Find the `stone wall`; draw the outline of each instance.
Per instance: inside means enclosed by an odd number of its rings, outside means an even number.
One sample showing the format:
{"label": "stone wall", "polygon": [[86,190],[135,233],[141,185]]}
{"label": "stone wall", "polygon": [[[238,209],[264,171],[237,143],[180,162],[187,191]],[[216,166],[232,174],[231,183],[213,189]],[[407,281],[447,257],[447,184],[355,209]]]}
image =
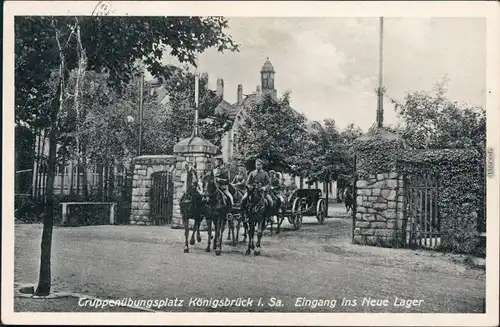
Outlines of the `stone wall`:
{"label": "stone wall", "polygon": [[396,241],[400,234],[396,233],[403,228],[403,207],[404,185],[403,177],[394,171],[390,173],[370,174],[363,178],[358,180],[356,184],[357,191],[356,204],[356,218],[354,233],[354,242],[358,244],[383,245]]}
{"label": "stone wall", "polygon": [[356,159],[356,212],[354,228],[353,243],[380,246],[394,246],[402,241],[403,236],[401,232],[404,227],[404,213],[403,209],[404,193],[404,179],[397,169],[397,159],[401,150],[404,146],[399,137],[393,133],[382,127],[374,127],[355,141]]}
{"label": "stone wall", "polygon": [[167,171],[172,173],[174,188],[174,200],[182,187],[182,182],[180,176],[181,170],[175,169],[177,160],[176,156],[170,155],[146,155],[134,158],[133,163],[134,167],[133,176],[132,192],[131,211],[130,223],[137,225],[148,225],[153,223],[150,220],[150,193],[152,182],[151,178],[153,173]]}

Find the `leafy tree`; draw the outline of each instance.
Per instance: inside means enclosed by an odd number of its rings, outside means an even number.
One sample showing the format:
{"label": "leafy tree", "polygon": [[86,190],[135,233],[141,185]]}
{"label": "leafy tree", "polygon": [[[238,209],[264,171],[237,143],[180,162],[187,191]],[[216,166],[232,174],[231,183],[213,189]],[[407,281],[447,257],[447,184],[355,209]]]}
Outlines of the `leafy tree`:
{"label": "leafy tree", "polygon": [[436,84],[434,95],[422,91],[408,92],[402,102],[391,100],[396,106],[396,112],[403,123],[397,128],[405,141],[411,148],[420,149],[461,148],[473,148],[478,151],[479,157],[476,166],[480,173],[478,182],[481,186],[478,196],[479,209],[478,213],[480,218],[485,224],[485,197],[486,193],[485,170],[486,122],[486,113],[483,107],[471,106],[451,101],[446,95],[447,88],[446,80]]}
{"label": "leafy tree", "polygon": [[[128,83],[137,71],[137,61],[142,60],[150,72],[155,76],[166,73],[161,61],[164,53],[168,52],[183,62],[188,62],[194,65],[196,54],[214,46],[218,51],[237,50],[237,46],[225,31],[229,24],[223,17],[116,17],[28,16],[18,17],[15,20],[16,43],[15,48],[16,103],[15,107],[16,121],[25,120],[29,123],[36,123],[48,129],[49,143],[49,157],[47,173],[47,195],[41,246],[41,258],[39,282],[36,293],[40,295],[50,294],[51,282],[50,261],[53,224],[53,193],[58,141],[60,134],[60,116],[64,111],[65,101],[73,95],[74,109],[78,115],[78,121],[84,118],[79,115],[82,86],[86,71],[90,70],[109,74],[108,83],[119,92],[121,86]],[[74,90],[69,90],[67,82],[72,69],[77,69],[77,82]]]}
{"label": "leafy tree", "polygon": [[338,190],[348,186],[348,185],[352,184],[352,173],[354,169],[354,150],[353,146],[354,142],[357,138],[363,134],[362,129],[355,125],[351,123],[345,129],[340,132],[340,136],[343,146],[344,162],[343,160],[345,166],[343,171],[339,175],[337,180]]}
{"label": "leafy tree", "polygon": [[408,145],[414,148],[432,148],[436,149],[441,148],[455,148],[484,147],[486,134],[486,113],[483,107],[473,107],[450,101],[446,96],[446,84],[443,82],[436,84],[435,94],[429,94],[422,91],[410,92],[406,94],[403,102],[393,101],[396,106],[396,111],[402,123],[399,129],[403,138],[404,138]]}
{"label": "leafy tree", "polygon": [[237,134],[235,142],[239,145],[235,155],[236,159],[248,164],[259,158],[267,162],[267,168],[288,173],[296,173],[300,151],[304,144],[308,139],[308,134],[306,128],[306,120],[304,116],[294,111],[289,105],[290,97],[287,92],[281,99],[277,99],[268,94],[265,95],[247,107],[245,118],[242,124],[238,128]]}
{"label": "leafy tree", "polygon": [[[170,142],[168,149],[168,153],[172,153],[173,149],[173,145],[181,139],[189,136],[192,132],[192,126],[194,117],[195,97],[195,75],[185,67],[179,68],[171,66],[169,69],[171,70],[170,76],[165,78],[165,87],[169,97],[169,110],[167,119],[165,124]],[[208,88],[208,75],[204,74],[199,78],[199,115],[200,131],[203,137],[207,139],[220,148],[223,134],[231,128],[227,116],[215,115],[214,111],[218,104],[222,101],[222,97],[216,95],[216,92]]]}
{"label": "leafy tree", "polygon": [[328,182],[337,181],[338,187],[340,189],[346,186],[351,182],[353,167],[353,158],[352,145],[354,141],[361,133],[360,129],[351,124],[344,131],[339,131],[333,119],[326,119],[324,122],[324,128],[320,131],[311,135],[311,141],[306,143],[302,157],[301,171],[309,180],[314,181]]}

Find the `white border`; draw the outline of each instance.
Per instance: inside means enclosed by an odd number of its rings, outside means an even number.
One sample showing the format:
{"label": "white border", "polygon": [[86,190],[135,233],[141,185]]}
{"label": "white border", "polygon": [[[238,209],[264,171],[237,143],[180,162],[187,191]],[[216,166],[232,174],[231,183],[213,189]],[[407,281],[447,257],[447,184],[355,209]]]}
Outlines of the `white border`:
{"label": "white border", "polygon": [[337,2],[240,2],[232,1],[170,2],[148,1],[134,2],[128,1],[108,2],[111,6],[110,15],[155,16],[160,14],[200,16],[213,15],[231,16],[354,17],[482,17],[487,18],[487,137],[488,147],[493,148],[495,155],[495,177],[487,179],[487,217],[486,314],[392,314],[302,313],[121,313],[13,313],[13,306],[14,264],[14,226],[13,217],[14,205],[12,188],[14,176],[14,126],[13,122],[14,82],[14,15],[90,15],[98,2],[58,1],[9,1],[4,3],[4,23],[3,128],[3,184],[2,255],[2,319],[3,323],[20,324],[113,324],[238,325],[336,325],[371,326],[394,325],[407,326],[416,325],[493,326],[498,324],[499,272],[498,244],[499,240],[499,148],[499,98],[500,82],[499,24],[500,8],[496,2],[443,2],[439,1],[427,2],[349,2],[345,1]]}

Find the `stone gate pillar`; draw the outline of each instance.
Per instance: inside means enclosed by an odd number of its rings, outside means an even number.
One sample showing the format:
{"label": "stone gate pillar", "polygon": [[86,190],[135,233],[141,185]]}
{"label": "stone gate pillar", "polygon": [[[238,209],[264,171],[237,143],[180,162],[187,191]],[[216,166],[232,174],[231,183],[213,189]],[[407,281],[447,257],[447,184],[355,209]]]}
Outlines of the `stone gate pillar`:
{"label": "stone gate pillar", "polygon": [[[133,175],[132,190],[131,209],[130,224],[139,225],[149,225],[153,223],[150,218],[151,204],[151,199],[150,194],[152,183],[152,174],[158,172],[173,172],[175,167],[176,157],[173,155],[144,155],[133,158]],[[179,183],[174,180],[174,187],[179,184]]]}
{"label": "stone gate pillar", "polygon": [[[175,180],[181,180],[180,187],[176,187],[174,193],[172,228],[183,228],[183,225],[179,202],[182,195],[185,191],[185,181],[181,176],[186,173],[185,168],[186,163],[196,164],[196,169],[198,173],[198,176],[202,176],[206,171],[213,157],[217,152],[217,147],[210,142],[195,134],[190,137],[182,140],[174,146],[174,153],[177,157],[176,168],[176,173]],[[202,222],[202,227],[206,223]]]}
{"label": "stone gate pillar", "polygon": [[380,128],[375,127],[355,141],[356,153],[356,173],[357,177],[355,198],[356,204],[356,209],[354,233],[354,243],[379,246],[395,247],[397,242],[401,242],[404,215],[403,216],[404,184],[403,177],[397,170],[397,161],[399,150],[403,148],[403,143],[398,136],[382,127]]}

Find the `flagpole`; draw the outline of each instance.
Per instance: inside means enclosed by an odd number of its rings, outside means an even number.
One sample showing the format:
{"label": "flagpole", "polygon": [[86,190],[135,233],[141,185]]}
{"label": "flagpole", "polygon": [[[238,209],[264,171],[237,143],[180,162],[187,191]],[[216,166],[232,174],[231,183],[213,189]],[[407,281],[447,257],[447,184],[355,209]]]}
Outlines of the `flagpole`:
{"label": "flagpole", "polygon": [[198,109],[199,99],[199,68],[198,70],[199,62],[197,57],[195,60],[196,64],[195,71],[195,114],[193,130],[193,137],[195,137],[199,135],[198,124],[199,126],[199,114]]}
{"label": "flagpole", "polygon": [[143,101],[144,81],[144,70],[143,72],[144,67],[141,65],[140,79],[139,96],[139,129],[138,144],[138,148],[137,152],[139,157],[141,154],[143,127]]}
{"label": "flagpole", "polygon": [[383,22],[383,17],[380,17],[380,29],[379,52],[379,77],[378,96],[377,115],[376,119],[378,128],[381,128],[383,124],[383,68],[383,26],[384,20]]}

